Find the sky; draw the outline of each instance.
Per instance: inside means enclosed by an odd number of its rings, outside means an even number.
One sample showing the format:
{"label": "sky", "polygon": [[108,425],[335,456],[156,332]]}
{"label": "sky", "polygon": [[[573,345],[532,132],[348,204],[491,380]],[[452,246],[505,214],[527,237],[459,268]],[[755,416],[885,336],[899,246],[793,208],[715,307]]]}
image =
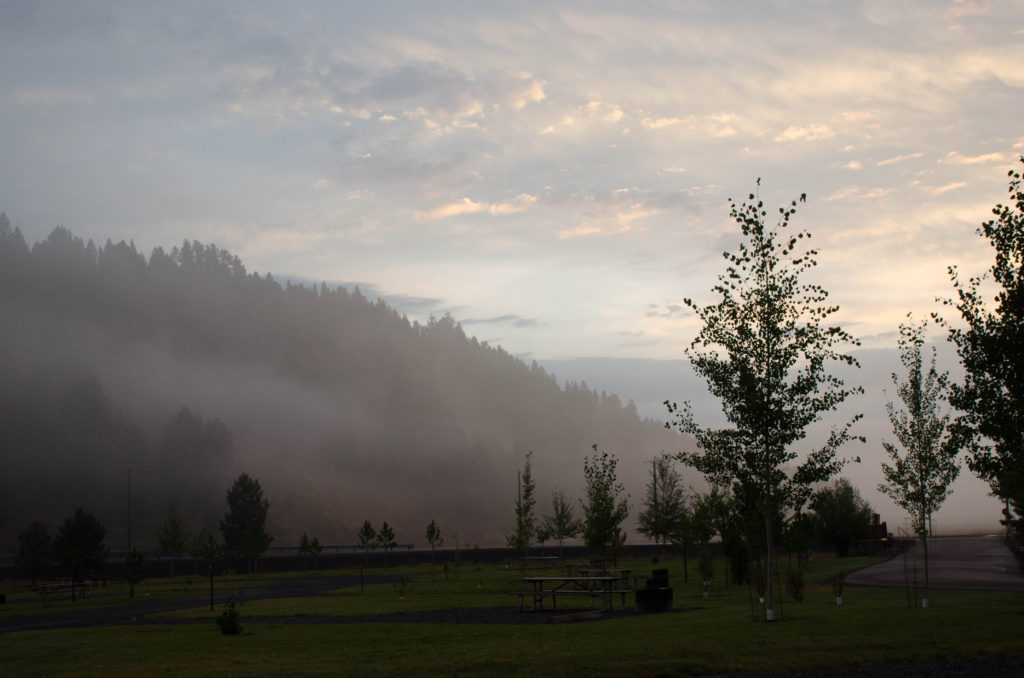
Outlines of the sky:
{"label": "sky", "polygon": [[[683,350],[699,329],[683,298],[709,304],[724,252],[740,241],[728,204],[756,190],[771,210],[805,194],[793,224],[812,233],[819,264],[811,275],[841,308],[834,318],[862,341],[869,383],[858,407],[881,423],[872,447],[884,433],[884,394],[899,325],[909,311],[924,319],[951,290],[947,266],[978,274],[992,261],[991,249],[974,231],[1006,193],[1006,174],[1024,150],[1024,2],[509,2],[61,2],[0,0],[0,207],[33,243],[59,225],[96,242],[131,240],[144,252],[194,239],[229,249],[253,271],[313,282],[355,284],[417,321],[450,312],[472,336],[634,400],[651,416],[662,399],[700,399],[700,384],[681,375],[679,393],[650,394],[661,375],[684,373]],[[992,509],[977,481],[957,492]]]}

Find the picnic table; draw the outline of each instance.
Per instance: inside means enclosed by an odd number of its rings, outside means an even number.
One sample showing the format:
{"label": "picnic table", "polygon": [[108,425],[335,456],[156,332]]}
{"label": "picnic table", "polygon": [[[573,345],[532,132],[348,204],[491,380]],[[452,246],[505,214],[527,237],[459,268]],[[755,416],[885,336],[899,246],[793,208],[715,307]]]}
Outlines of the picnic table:
{"label": "picnic table", "polygon": [[54,597],[71,596],[76,593],[78,597],[88,597],[88,586],[82,582],[72,582],[68,580],[57,580],[57,581],[42,583],[38,584],[36,590],[42,600],[45,601]]}
{"label": "picnic table", "polygon": [[581,576],[615,576],[624,581],[628,581],[630,575],[632,571],[631,569],[608,569],[604,568],[594,569],[576,569],[574,574]]}
{"label": "picnic table", "polygon": [[620,580],[619,576],[603,575],[601,576],[534,576],[521,578],[523,582],[531,585],[532,589],[515,592],[520,598],[520,611],[524,610],[524,598],[531,597],[533,610],[544,610],[544,598],[551,597],[552,609],[557,609],[557,598],[563,596],[590,596],[592,608],[595,597],[602,600],[602,608],[609,611],[613,609],[613,583]]}

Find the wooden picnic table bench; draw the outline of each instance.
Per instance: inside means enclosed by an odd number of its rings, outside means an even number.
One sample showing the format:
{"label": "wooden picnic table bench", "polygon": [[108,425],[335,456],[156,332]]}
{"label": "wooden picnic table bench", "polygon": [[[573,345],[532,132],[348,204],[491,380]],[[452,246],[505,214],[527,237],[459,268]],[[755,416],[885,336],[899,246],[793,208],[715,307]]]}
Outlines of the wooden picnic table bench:
{"label": "wooden picnic table bench", "polygon": [[75,594],[79,597],[88,597],[88,586],[83,582],[74,583],[66,580],[61,580],[53,582],[45,583],[37,585],[37,590],[41,599],[45,601],[50,597]]}
{"label": "wooden picnic table bench", "polygon": [[602,600],[602,608],[609,611],[613,609],[613,594],[620,592],[613,588],[613,583],[621,579],[616,576],[539,576],[535,577],[524,577],[522,581],[531,585],[532,589],[512,592],[520,598],[520,611],[524,611],[524,598],[531,597],[533,610],[543,610],[545,597],[551,597],[552,609],[557,609],[557,598],[563,596],[590,596],[592,608],[595,597]]}

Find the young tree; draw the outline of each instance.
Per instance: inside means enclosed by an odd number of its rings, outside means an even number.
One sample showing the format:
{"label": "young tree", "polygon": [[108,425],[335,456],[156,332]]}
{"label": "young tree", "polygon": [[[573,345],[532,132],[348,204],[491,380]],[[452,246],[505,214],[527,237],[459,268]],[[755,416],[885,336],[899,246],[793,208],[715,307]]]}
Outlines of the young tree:
{"label": "young tree", "polygon": [[214,564],[216,560],[222,552],[222,550],[212,533],[203,528],[190,543],[190,554],[197,560],[206,560],[208,567],[210,598],[210,606],[211,612],[214,608]]}
{"label": "young tree", "polygon": [[670,457],[662,456],[652,462],[651,479],[647,486],[643,502],[643,508],[637,517],[638,531],[658,543],[667,544],[674,534],[678,534],[686,511],[686,500],[679,473],[673,468]]}
{"label": "young tree", "polygon": [[303,560],[304,567],[308,569],[308,561],[306,556],[310,555],[311,547],[311,543],[307,534],[303,531],[298,548],[298,553]]}
{"label": "young tree", "polygon": [[942,412],[948,389],[948,372],[937,372],[935,350],[933,346],[930,368],[924,373],[921,351],[925,339],[923,325],[901,324],[899,343],[901,361],[907,372],[907,380],[903,383],[895,372],[892,378],[905,409],[899,411],[892,402],[887,402],[886,407],[895,435],[905,453],[902,457],[899,448],[891,443],[882,443],[893,465],[881,464],[885,481],[879,488],[910,514],[912,526],[922,543],[925,563],[925,591],[921,604],[926,607],[929,581],[928,564],[928,540],[931,517],[951,492],[951,486],[959,473],[957,440],[948,434],[947,427],[951,415]]}
{"label": "young tree", "polygon": [[53,544],[55,557],[61,565],[72,570],[72,601],[76,601],[74,585],[79,579],[82,570],[99,566],[107,559],[108,551],[105,545],[106,527],[92,514],[79,507],[72,516],[68,517],[60,527]]}
{"label": "young tree", "polygon": [[366,567],[369,567],[369,551],[377,545],[377,534],[369,520],[365,520],[358,534],[358,540],[360,547],[365,551]]}
{"label": "young tree", "polygon": [[242,472],[227,493],[228,511],[220,522],[225,554],[229,557],[243,558],[250,573],[255,571],[256,559],[266,551],[272,541],[272,537],[265,531],[265,526],[269,503],[264,497],[259,482]]}
{"label": "young tree", "polygon": [[844,478],[838,478],[832,485],[816,492],[811,501],[810,506],[814,513],[812,520],[816,532],[820,541],[836,548],[838,557],[848,557],[849,547],[854,540],[870,538],[872,529],[872,509],[850,482]]}
{"label": "young tree", "polygon": [[314,536],[309,542],[308,553],[312,558],[314,571],[317,567],[318,557],[322,551],[322,547],[317,537]]}
{"label": "young tree", "polygon": [[582,529],[582,523],[575,517],[574,512],[570,503],[561,491],[555,490],[552,494],[552,514],[543,517],[541,528],[538,533],[538,540],[542,543],[550,539],[557,539],[559,546],[559,556],[561,557],[563,540],[577,537]]}
{"label": "young tree", "polygon": [[[1017,508],[1018,530],[1024,530],[1024,407],[1024,187],[1020,171],[1009,170],[1009,205],[997,204],[992,211],[996,218],[983,223],[977,230],[978,235],[988,239],[995,251],[995,262],[981,277],[972,277],[965,283],[961,281],[957,267],[951,266],[948,271],[957,295],[956,300],[943,300],[943,305],[955,307],[966,325],[954,327],[937,315],[933,315],[948,331],[948,340],[955,345],[964,369],[964,382],[950,384],[949,403],[963,413],[956,418],[951,432],[957,439],[957,445],[967,452],[967,464],[974,473],[989,483],[994,494]],[[985,300],[994,296],[995,305],[991,307]]]}
{"label": "young tree", "polygon": [[536,535],[536,521],[534,513],[535,500],[534,495],[535,486],[532,477],[531,459],[532,451],[527,453],[523,470],[518,474],[517,499],[515,506],[515,517],[516,525],[514,533],[506,537],[508,545],[516,549],[524,558]]}
{"label": "young tree", "polygon": [[175,561],[187,548],[189,540],[185,524],[175,505],[171,504],[164,522],[157,536],[158,543],[161,554],[171,557],[171,577],[174,578],[174,567]]}
{"label": "young tree", "polygon": [[602,554],[602,557],[615,559],[618,550],[625,541],[625,535],[620,526],[628,515],[628,497],[620,497],[625,490],[618,481],[616,472],[617,460],[606,452],[599,452],[596,444],[591,447],[596,454],[584,459],[584,470],[586,489],[586,500],[581,502],[584,515],[582,532],[584,541],[587,547]]}
{"label": "young tree", "polygon": [[431,549],[431,569],[433,572],[434,562],[434,549],[442,546],[444,542],[440,529],[433,518],[426,528],[426,537]]}
{"label": "young tree", "polygon": [[207,560],[211,563],[217,559],[221,553],[221,549],[213,534],[204,528],[189,541],[189,553],[193,558],[201,560]]}
{"label": "young tree", "polygon": [[144,555],[132,547],[126,558],[124,568],[124,577],[129,585],[129,598],[134,600],[134,595],[135,585],[144,580],[147,574],[146,559]]}
{"label": "young tree", "polygon": [[[836,456],[840,447],[853,438],[849,430],[860,415],[830,433],[826,441],[799,461],[798,445],[805,439],[808,427],[862,388],[846,388],[843,381],[828,371],[831,362],[860,366],[853,357],[842,352],[843,346],[859,344],[838,325],[825,325],[839,307],[827,303],[828,292],[819,285],[802,281],[801,277],[816,265],[816,249],[797,249],[810,233],[788,231],[797,203],[779,209],[778,221],[771,227],[764,204],[754,193],[740,206],[731,200],[730,216],[740,227],[743,238],[737,251],[723,253],[728,265],[713,290],[721,300],[703,307],[688,298],[683,301],[697,316],[703,327],[685,352],[696,372],[704,378],[712,395],[720,399],[729,427],[718,429],[704,427],[696,422],[688,405],[665,404],[677,418],[676,427],[696,438],[700,452],[679,454],[681,460],[702,472],[711,483],[731,488],[749,518],[761,523],[765,541],[760,544],[763,582],[773,581],[775,523],[781,510],[800,507],[809,499],[812,484],[826,481],[840,470],[844,462]],[[766,586],[765,620],[774,621],[773,588]]]}
{"label": "young tree", "polygon": [[385,520],[377,534],[377,542],[383,549],[385,556],[385,568],[387,568],[387,555],[388,551],[394,548],[397,544],[393,530]]}
{"label": "young tree", "polygon": [[32,588],[35,588],[41,567],[45,563],[49,561],[52,550],[52,541],[46,524],[39,521],[33,521],[19,534],[19,548],[17,556],[17,563],[28,572],[31,579]]}

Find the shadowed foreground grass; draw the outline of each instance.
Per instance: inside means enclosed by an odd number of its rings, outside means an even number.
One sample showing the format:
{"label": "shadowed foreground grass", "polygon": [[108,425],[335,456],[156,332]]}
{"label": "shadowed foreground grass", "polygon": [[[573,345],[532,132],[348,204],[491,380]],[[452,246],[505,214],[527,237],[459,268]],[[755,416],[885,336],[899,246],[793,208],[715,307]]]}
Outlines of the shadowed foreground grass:
{"label": "shadowed foreground grass", "polygon": [[[591,623],[524,626],[390,623],[344,624],[264,624],[245,621],[258,616],[289,617],[365,614],[475,606],[518,605],[505,591],[518,587],[517,572],[496,567],[473,571],[458,581],[436,584],[422,574],[401,600],[391,584],[341,591],[311,599],[255,601],[242,608],[243,634],[233,637],[222,636],[211,622],[12,633],[0,635],[0,664],[8,676],[71,676],[164,675],[173,676],[276,675],[557,675],[634,676],[776,671],[895,662],[961,658],[983,654],[1024,654],[1024,594],[933,591],[928,610],[907,607],[904,590],[846,588],[843,606],[837,607],[825,578],[841,568],[849,570],[855,561],[823,560],[810,563],[808,591],[802,604],[785,599],[782,622],[769,625],[752,623],[748,588],[715,585],[709,598],[701,597],[694,582],[680,586],[682,566],[672,563],[677,613],[632,616]],[[210,611],[192,610],[174,616],[201,618]],[[633,570],[642,576],[655,565],[636,563]]]}

